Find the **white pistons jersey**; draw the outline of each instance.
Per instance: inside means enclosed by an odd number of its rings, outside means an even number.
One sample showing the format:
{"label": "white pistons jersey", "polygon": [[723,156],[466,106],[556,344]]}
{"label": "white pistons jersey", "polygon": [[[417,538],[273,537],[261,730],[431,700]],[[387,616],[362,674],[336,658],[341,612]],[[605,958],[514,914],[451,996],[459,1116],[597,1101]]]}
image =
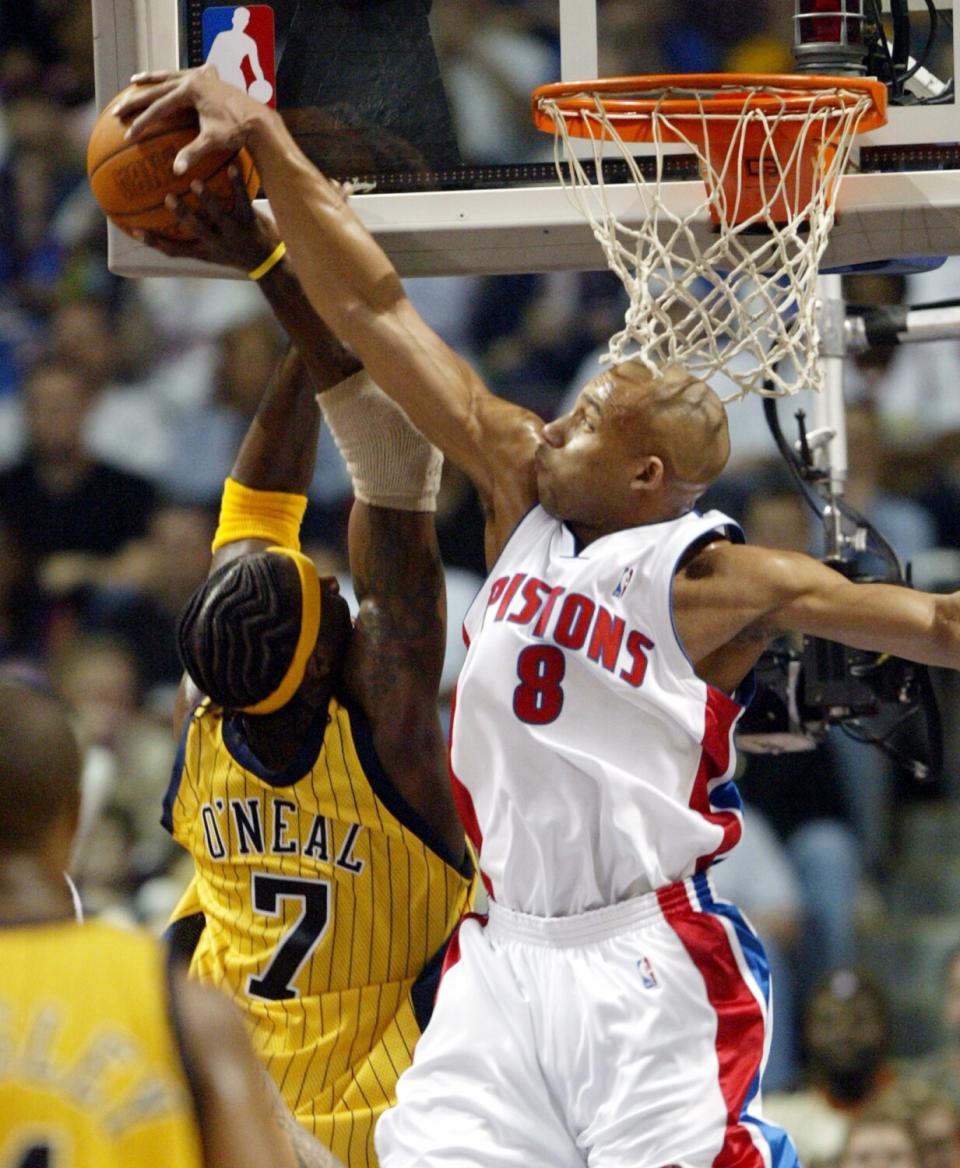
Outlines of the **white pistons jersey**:
{"label": "white pistons jersey", "polygon": [[639,896],[695,874],[736,844],[741,834],[741,804],[732,776],[735,760],[731,736],[743,706],[698,678],[677,637],[672,618],[671,589],[676,568],[687,548],[712,531],[740,541],[739,527],[721,512],[692,513],[668,522],[632,528],[605,536],[579,551],[572,531],[538,505],[520,522],[467,615],[463,630],[469,649],[458,683],[451,730],[451,765],[462,818],[476,848],[489,893],[506,908],[543,917],[576,914]]}

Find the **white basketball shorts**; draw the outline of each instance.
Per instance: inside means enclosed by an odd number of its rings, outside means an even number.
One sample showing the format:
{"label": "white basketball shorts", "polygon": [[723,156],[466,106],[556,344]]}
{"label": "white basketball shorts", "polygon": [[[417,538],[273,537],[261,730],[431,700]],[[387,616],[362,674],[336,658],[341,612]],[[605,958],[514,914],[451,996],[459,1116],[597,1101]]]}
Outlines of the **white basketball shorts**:
{"label": "white basketball shorts", "polygon": [[799,1162],[787,1133],[763,1121],[760,1112],[760,1074],[768,1041],[769,981],[765,957],[756,935],[733,904],[715,899],[708,876],[702,874],[632,901],[566,918],[537,918],[490,905],[489,918],[467,918],[452,941],[433,1016],[398,1087],[398,1104],[380,1119],[375,1138],[381,1168],[583,1168],[665,1168],[796,1168]]}

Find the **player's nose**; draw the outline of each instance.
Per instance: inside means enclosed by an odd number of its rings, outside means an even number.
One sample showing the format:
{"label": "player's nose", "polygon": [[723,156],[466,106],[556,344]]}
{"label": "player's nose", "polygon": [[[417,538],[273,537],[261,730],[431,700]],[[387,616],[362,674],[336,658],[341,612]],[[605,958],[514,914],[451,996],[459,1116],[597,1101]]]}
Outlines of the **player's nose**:
{"label": "player's nose", "polygon": [[565,431],[565,426],[566,418],[562,417],[553,420],[545,425],[542,432],[542,437],[545,443],[553,447],[558,447],[562,445]]}

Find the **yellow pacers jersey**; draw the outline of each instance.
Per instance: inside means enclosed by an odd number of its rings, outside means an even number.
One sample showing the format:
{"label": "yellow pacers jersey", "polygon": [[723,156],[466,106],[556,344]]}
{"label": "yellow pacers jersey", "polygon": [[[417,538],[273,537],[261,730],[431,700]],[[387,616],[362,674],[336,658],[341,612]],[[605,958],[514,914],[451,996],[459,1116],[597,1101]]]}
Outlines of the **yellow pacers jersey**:
{"label": "yellow pacers jersey", "polygon": [[201,1168],[203,1161],[191,1096],[172,1029],[162,947],[153,937],[93,922],[81,926],[72,921],[0,927],[0,1168]]}
{"label": "yellow pacers jersey", "polygon": [[473,863],[449,857],[424,823],[391,786],[374,753],[364,714],[333,700],[308,733],[294,762],[282,772],[270,772],[250,752],[235,722],[204,701],[188,721],[165,807],[165,825],[195,859],[196,895],[207,922],[193,957],[192,973],[232,994],[245,1014],[255,1046],[297,1118],[351,1168],[373,1168],[373,1127],[378,1115],[395,1101],[395,1081],[407,1065],[430,1011],[447,940],[469,903]]}

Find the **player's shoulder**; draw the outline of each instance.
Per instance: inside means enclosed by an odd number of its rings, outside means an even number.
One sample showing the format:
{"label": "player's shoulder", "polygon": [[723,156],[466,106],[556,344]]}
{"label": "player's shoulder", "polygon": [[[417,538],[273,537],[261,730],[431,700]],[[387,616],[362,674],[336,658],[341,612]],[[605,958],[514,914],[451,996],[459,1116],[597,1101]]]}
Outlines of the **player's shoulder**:
{"label": "player's shoulder", "polygon": [[713,535],[708,533],[690,546],[677,571],[676,583],[680,587],[709,583],[738,588],[747,591],[753,586],[761,586],[767,591],[790,593],[802,587],[811,567],[817,567],[818,561],[802,552],[772,548],[732,541],[717,533]]}
{"label": "player's shoulder", "polygon": [[67,966],[82,965],[100,987],[124,985],[130,994],[139,994],[162,974],[167,959],[165,947],[155,935],[135,924],[91,918],[82,923],[70,924],[57,933],[56,950]]}
{"label": "player's shoulder", "polygon": [[209,731],[220,725],[223,721],[224,711],[207,696],[203,694],[190,682],[190,688],[186,696],[184,722],[184,730],[197,729],[203,729]]}
{"label": "player's shoulder", "polygon": [[162,944],[153,934],[137,925],[119,920],[94,918],[84,921],[82,925],[78,925],[75,935],[79,942],[92,948],[147,954],[162,953]]}
{"label": "player's shoulder", "polygon": [[745,549],[745,545],[733,543],[719,532],[712,531],[703,534],[688,545],[681,559],[678,569],[678,575],[694,580],[716,576],[725,572],[736,571],[737,564],[746,562],[741,554]]}

